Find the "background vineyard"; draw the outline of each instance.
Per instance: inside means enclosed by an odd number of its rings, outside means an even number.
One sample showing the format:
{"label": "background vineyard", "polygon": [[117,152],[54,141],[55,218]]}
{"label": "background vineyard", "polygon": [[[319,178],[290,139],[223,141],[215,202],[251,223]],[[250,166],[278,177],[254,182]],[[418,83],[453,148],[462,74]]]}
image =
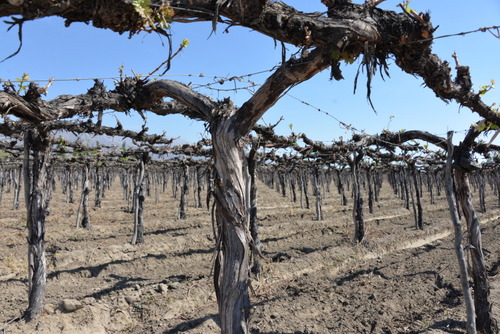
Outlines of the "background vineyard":
{"label": "background vineyard", "polygon": [[[313,196],[313,174],[306,168],[291,171],[281,166],[260,166],[258,176],[268,184],[258,181],[259,217],[264,263],[260,279],[252,279],[252,294],[256,307],[252,332],[259,333],[397,332],[419,333],[428,329],[437,332],[460,331],[464,317],[451,238],[448,207],[442,189],[439,194],[435,183],[432,205],[426,182],[422,182],[425,230],[416,229],[412,211],[405,208],[405,200],[390,187],[388,171],[380,174],[382,188],[370,214],[366,208],[367,235],[362,245],[353,246],[352,203],[349,173],[343,176],[348,201],[344,206],[335,181],[338,173],[324,170],[321,179],[323,221],[318,221]],[[209,209],[206,204],[208,186],[205,166],[201,166],[202,201],[198,202],[196,166],[191,167],[185,219],[178,219],[183,166],[160,167],[147,164],[145,181],[144,244],[130,245],[133,223],[130,201],[124,192],[124,180],[133,176],[135,164],[91,167],[92,190],[89,198],[91,229],[74,228],[82,189],[82,165],[70,163],[73,174],[73,203],[68,203],[67,178],[68,169],[63,165],[53,165],[54,184],[46,237],[48,276],[46,306],[36,332],[45,333],[65,332],[94,333],[102,332],[159,333],[217,333],[217,305],[212,287],[214,240]],[[26,304],[25,213],[22,200],[18,209],[14,209],[15,179],[20,164],[3,163],[2,171],[1,227],[5,237],[2,244],[1,281],[4,288],[1,310],[2,320],[17,317]],[[493,300],[498,300],[498,241],[500,211],[498,190],[495,186],[497,169],[484,173],[485,212],[480,214],[487,252],[488,273],[493,283]],[[290,182],[285,183],[285,197],[279,182],[300,171],[309,181],[310,209],[306,208],[305,195],[301,204],[298,192],[294,203]],[[95,200],[96,171],[100,174],[104,191],[97,207]],[[13,324],[6,330],[13,333],[34,330],[29,325]],[[475,205],[479,208],[480,172],[471,179],[476,180]],[[290,313],[299,319],[292,324],[288,320]],[[440,182],[442,171],[437,170],[435,182]],[[367,198],[369,188],[363,187],[363,196]],[[421,173],[421,181],[426,180],[426,174]]]}

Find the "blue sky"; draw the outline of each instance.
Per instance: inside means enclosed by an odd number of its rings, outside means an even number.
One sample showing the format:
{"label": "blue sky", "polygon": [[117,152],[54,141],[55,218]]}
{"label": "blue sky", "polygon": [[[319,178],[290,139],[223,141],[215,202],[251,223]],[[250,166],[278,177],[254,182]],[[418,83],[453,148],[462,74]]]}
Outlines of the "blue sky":
{"label": "blue sky", "polygon": [[[303,132],[315,140],[328,141],[350,137],[351,133],[340,126],[337,119],[373,135],[384,130],[418,129],[444,136],[448,130],[459,131],[457,138],[479,117],[454,103],[447,104],[435,97],[432,91],[422,86],[422,79],[404,73],[389,60],[391,77],[383,81],[378,74],[372,84],[372,99],[378,113],[374,113],[366,99],[365,77],[360,74],[357,93],[353,95],[353,84],[359,61],[351,65],[342,65],[345,81],[330,81],[328,70],[294,88],[264,115],[262,122],[275,123],[281,116],[285,119],[277,128],[278,134],[289,135],[291,123],[295,132]],[[97,29],[82,23],[74,23],[67,29],[61,19],[51,18],[25,23],[23,31],[23,47],[20,54],[0,64],[0,79],[19,79],[25,71],[35,80],[54,78],[60,79],[104,77],[118,76],[118,68],[123,65],[125,74],[148,74],[167,58],[168,50],[157,35],[144,33],[130,38],[107,30]],[[281,62],[281,48],[270,38],[241,27],[232,27],[224,34],[225,25],[219,24],[217,33],[211,35],[211,23],[174,23],[171,30],[174,49],[187,37],[191,44],[174,60],[166,78],[192,84],[193,87],[213,82],[213,76],[230,77],[270,70]],[[495,79],[500,86],[500,67],[498,61],[500,50],[500,40],[487,32],[435,40],[433,51],[443,59],[453,63],[452,53],[456,52],[462,65],[470,66],[475,90]],[[419,12],[430,10],[433,23],[440,26],[434,36],[457,33],[500,24],[500,2],[496,0],[482,0],[474,3],[460,0],[413,0],[409,6]],[[148,125],[150,132],[159,133],[166,131],[168,137],[181,137],[183,141],[194,142],[206,135],[203,124],[178,115],[162,117],[148,114]],[[48,99],[64,94],[81,94],[93,85],[91,80],[75,81],[56,81],[49,90]],[[6,57],[18,48],[17,30],[6,31],[8,26],[4,24],[0,32],[1,49],[0,58]],[[229,96],[239,106],[251,95],[247,90],[233,91],[222,91],[200,88],[200,92],[219,100]],[[305,12],[324,11],[324,7],[319,0],[291,0],[285,2]],[[143,121],[137,116],[117,115],[126,128],[140,129]],[[500,92],[495,88],[484,97],[487,103],[500,102]],[[387,0],[378,7],[399,11],[398,1]],[[247,77],[257,84],[262,83],[271,72]],[[234,81],[213,87],[234,88]],[[248,81],[235,82],[238,87],[249,86]],[[108,88],[113,88],[113,79],[104,81]],[[114,116],[108,115],[106,120],[114,126]],[[289,47],[288,56],[294,51]],[[304,105],[301,100],[315,107]]]}

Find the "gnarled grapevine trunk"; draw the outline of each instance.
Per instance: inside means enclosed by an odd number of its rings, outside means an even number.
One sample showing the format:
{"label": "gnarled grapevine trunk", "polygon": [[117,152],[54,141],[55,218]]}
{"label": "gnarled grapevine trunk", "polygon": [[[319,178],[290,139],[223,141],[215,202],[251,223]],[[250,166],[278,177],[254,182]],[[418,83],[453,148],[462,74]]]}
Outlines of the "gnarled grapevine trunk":
{"label": "gnarled grapevine trunk", "polygon": [[353,187],[352,185],[353,199],[353,218],[355,230],[355,241],[359,243],[363,241],[365,237],[365,226],[363,208],[364,201],[362,195],[361,191],[361,187],[359,177],[359,163],[362,158],[362,154],[358,153],[353,153],[353,158],[348,160],[351,168]]}
{"label": "gnarled grapevine trunk", "polygon": [[134,220],[134,225],[132,238],[131,242],[133,245],[144,242],[143,231],[143,202],[144,204],[143,186],[145,170],[145,163],[147,159],[147,154],[146,152],[140,161],[139,161],[136,172],[136,176],[134,180],[133,206]]}
{"label": "gnarled grapevine trunk", "polygon": [[320,187],[320,174],[319,167],[315,167],[314,169],[313,178],[313,190],[316,200],[316,220],[319,221],[323,220],[322,211],[322,197]]}
{"label": "gnarled grapevine trunk", "polygon": [[218,236],[217,241],[218,246],[214,274],[214,283],[218,302],[222,333],[229,334],[246,333],[250,332],[248,327],[250,312],[250,302],[248,293],[250,246],[250,237],[248,227],[246,201],[245,197],[246,191],[246,182],[244,173],[245,163],[244,146],[243,139],[233,131],[234,126],[231,118],[213,122],[211,127],[213,146],[215,177],[214,188],[214,195],[216,203],[216,215]]}
{"label": "gnarled grapevine trunk", "polygon": [[83,168],[82,190],[82,194],[77,214],[76,223],[76,228],[83,227],[89,230],[91,227],[90,216],[88,208],[88,202],[90,191],[89,170],[90,168],[88,163]]}
{"label": "gnarled grapevine trunk", "polygon": [[418,176],[417,174],[418,172],[416,168],[415,163],[409,163],[410,171],[410,177],[412,178],[415,196],[413,196],[413,192],[411,193],[413,209],[414,212],[415,222],[416,229],[423,230],[423,211],[421,203],[421,191],[419,187],[418,180],[417,181]]}
{"label": "gnarled grapevine trunk", "polygon": [[189,168],[187,164],[184,164],[182,168],[182,172],[181,176],[182,180],[181,193],[178,212],[178,219],[182,220],[187,218],[186,217],[187,203],[187,199],[189,188]]}
{"label": "gnarled grapevine trunk", "polygon": [[[45,228],[46,202],[45,198],[47,182],[46,181],[50,147],[47,133],[40,132],[37,130],[30,130],[25,132],[24,145],[24,155],[23,170],[25,189],[25,199],[27,211],[28,241],[28,272],[29,304],[27,309],[24,314],[24,319],[28,322],[34,319],[41,311],[45,294],[46,276],[46,262],[44,242],[45,242]],[[33,158],[30,162],[30,154]]]}

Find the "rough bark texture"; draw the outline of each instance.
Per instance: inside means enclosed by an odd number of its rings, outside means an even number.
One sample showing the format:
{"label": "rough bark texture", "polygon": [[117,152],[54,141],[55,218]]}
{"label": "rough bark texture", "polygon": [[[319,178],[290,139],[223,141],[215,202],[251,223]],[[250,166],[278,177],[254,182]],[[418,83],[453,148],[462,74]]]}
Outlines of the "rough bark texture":
{"label": "rough bark texture", "polygon": [[189,186],[189,168],[187,164],[185,164],[182,169],[181,179],[181,192],[179,206],[178,215],[178,219],[186,219],[187,202],[187,198],[189,189],[188,184]]}
{"label": "rough bark texture", "polygon": [[90,192],[89,170],[90,168],[87,163],[83,168],[82,192],[80,203],[77,214],[76,221],[76,228],[83,227],[89,230],[91,227],[90,215],[88,208],[89,207],[88,203]]}
{"label": "rough bark texture", "polygon": [[[418,174],[417,168],[416,170],[415,164],[410,164],[411,176],[413,183],[415,195],[414,203],[414,207],[413,207],[415,215],[415,225],[417,229],[422,230],[423,230],[423,211],[421,201],[421,191],[419,187],[417,179],[418,177],[417,172]],[[413,193],[412,196],[413,198]]]}
{"label": "rough bark texture", "polygon": [[[457,67],[457,78],[452,80],[449,66],[432,53],[430,48],[433,29],[428,17],[423,15],[419,21],[407,14],[384,11],[372,6],[338,1],[328,9],[328,17],[302,13],[283,3],[263,0],[174,0],[169,3],[175,10],[174,21],[204,20],[216,22],[223,16],[234,24],[247,27],[280,41],[304,47],[301,58],[291,59],[276,70],[254,95],[234,113],[227,101],[213,102],[182,84],[167,80],[148,82],[136,79],[126,79],[111,91],[107,91],[102,84],[97,82],[88,93],[76,96],[63,95],[51,101],[41,101],[41,90],[32,84],[25,96],[7,90],[0,93],[0,113],[13,115],[26,121],[36,123],[83,115],[106,109],[119,111],[138,110],[149,110],[160,115],[180,113],[192,118],[207,121],[212,135],[216,174],[214,191],[217,206],[218,246],[215,274],[215,282],[223,333],[247,333],[250,307],[248,293],[249,237],[245,195],[243,139],[266,111],[275,104],[286,90],[331,66],[333,78],[340,78],[339,62],[344,57],[354,58],[363,55],[363,64],[368,74],[368,92],[372,75],[377,67],[387,68],[386,58],[393,56],[398,66],[408,73],[421,76],[428,87],[444,100],[454,99],[494,123],[500,124],[500,114],[496,113],[473,92],[467,67]],[[131,0],[72,0],[64,1],[32,0],[22,2],[17,6],[5,1],[0,2],[0,16],[20,15],[20,22],[51,16],[59,16],[66,19],[66,25],[75,22],[92,22],[93,26],[134,34],[144,29],[145,19],[135,10]],[[359,225],[362,221],[362,200],[358,180],[352,184],[355,195],[353,213],[359,226],[358,242],[364,237],[364,225]],[[163,1],[151,0],[151,8],[159,8]],[[307,197],[307,183],[303,181],[303,190]],[[163,97],[171,97],[177,101],[165,101]],[[401,136],[385,140],[401,141]],[[333,58],[333,54],[343,55],[338,59]]]}
{"label": "rough bark texture", "polygon": [[[32,130],[25,133],[25,153],[23,169],[24,171],[25,197],[27,212],[28,240],[28,258],[29,304],[27,309],[24,314],[24,318],[28,322],[37,317],[43,306],[43,301],[45,296],[46,274],[45,237],[45,217],[46,213],[45,200],[44,196],[45,192],[49,154],[49,141],[46,133],[41,133],[36,130]],[[30,159],[30,153],[32,156],[32,162]]]}
{"label": "rough bark texture", "polygon": [[146,158],[142,158],[139,162],[137,167],[135,180],[134,181],[133,208],[134,218],[134,225],[132,238],[131,242],[133,245],[144,242],[143,231],[143,205],[144,199],[143,190],[143,186],[145,170],[145,162]]}
{"label": "rough bark texture", "polygon": [[221,121],[212,123],[212,133],[214,156],[215,182],[214,193],[216,204],[216,214],[218,230],[218,245],[214,275],[214,282],[218,302],[222,333],[249,333],[250,300],[248,293],[249,276],[250,242],[251,238],[248,227],[246,202],[245,198],[246,186],[243,170],[245,157],[243,152],[244,142],[234,131],[235,126],[234,119],[229,118]]}
{"label": "rough bark texture", "polygon": [[353,203],[353,211],[352,211],[354,226],[354,237],[355,241],[359,243],[363,241],[365,237],[365,226],[363,208],[364,201],[362,195],[361,191],[359,167],[359,163],[362,158],[362,154],[354,153],[354,157],[349,161],[351,169],[353,186],[352,185]]}

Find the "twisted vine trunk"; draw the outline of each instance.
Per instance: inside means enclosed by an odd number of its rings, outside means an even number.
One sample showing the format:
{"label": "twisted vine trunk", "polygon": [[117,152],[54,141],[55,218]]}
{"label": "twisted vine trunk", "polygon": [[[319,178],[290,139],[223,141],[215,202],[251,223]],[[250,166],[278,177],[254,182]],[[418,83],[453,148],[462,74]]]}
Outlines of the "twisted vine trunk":
{"label": "twisted vine trunk", "polygon": [[187,198],[189,189],[189,168],[187,164],[184,164],[182,168],[182,180],[181,193],[178,212],[178,219],[182,220],[186,219],[187,202]]}
{"label": "twisted vine trunk", "polygon": [[359,162],[363,156],[360,154],[354,154],[353,159],[349,163],[351,167],[352,178],[353,208],[353,218],[355,230],[355,240],[358,244],[363,241],[365,237],[365,226],[363,208],[364,201],[362,195],[360,182],[359,177]]}
{"label": "twisted vine trunk", "polygon": [[346,197],[343,183],[342,176],[340,170],[336,169],[337,181],[337,187],[339,195],[341,195],[341,205],[346,206],[347,204],[347,197]]}
{"label": "twisted vine trunk", "polygon": [[221,320],[221,330],[223,334],[249,333],[250,300],[248,294],[250,247],[250,239],[245,195],[246,193],[246,182],[244,174],[245,163],[244,144],[240,136],[233,132],[234,126],[230,118],[212,123],[212,133],[215,175],[214,192],[216,207],[217,234],[217,253],[214,272],[214,282]]}
{"label": "twisted vine trunk", "polygon": [[102,175],[101,169],[99,165],[99,161],[97,161],[95,167],[95,194],[94,207],[97,207],[101,208],[102,199],[103,191],[103,184]]}
{"label": "twisted vine trunk", "polygon": [[90,192],[89,169],[90,169],[89,164],[86,164],[83,169],[82,193],[80,204],[77,212],[76,225],[77,228],[82,227],[89,229],[91,228],[90,216],[88,208],[88,201]]}
{"label": "twisted vine trunk", "polygon": [[[46,181],[50,147],[47,133],[40,132],[37,130],[30,130],[25,132],[24,143],[24,151],[23,172],[25,188],[25,199],[27,211],[28,241],[28,282],[29,304],[27,309],[24,314],[24,319],[28,322],[36,318],[42,308],[45,294],[46,278],[46,260],[44,243],[45,241],[45,230],[46,202],[45,198],[47,182]],[[32,162],[30,159],[30,154],[32,157]]]}
{"label": "twisted vine trunk", "polygon": [[143,188],[145,169],[145,162],[146,158],[142,158],[139,162],[137,167],[136,176],[134,180],[133,208],[134,218],[134,224],[133,233],[132,237],[131,244],[135,245],[135,244],[144,242],[143,231],[143,205],[144,201]]}
{"label": "twisted vine trunk", "polygon": [[368,201],[369,213],[372,214],[373,214],[374,194],[375,193],[373,183],[373,175],[372,177],[373,170],[372,170],[369,168],[367,168],[366,171],[366,178],[368,186]]}
{"label": "twisted vine trunk", "polygon": [[202,188],[203,188],[202,184],[206,170],[206,168],[203,172],[201,166],[197,166],[195,170],[196,172],[196,201],[198,209],[203,207],[202,202]]}
{"label": "twisted vine trunk", "polygon": [[412,202],[415,220],[415,225],[418,230],[423,230],[423,211],[421,201],[421,190],[420,190],[417,178],[418,176],[418,172],[414,163],[410,163],[410,177],[412,178],[415,195],[415,199],[413,196],[413,191],[411,195],[412,197]]}

